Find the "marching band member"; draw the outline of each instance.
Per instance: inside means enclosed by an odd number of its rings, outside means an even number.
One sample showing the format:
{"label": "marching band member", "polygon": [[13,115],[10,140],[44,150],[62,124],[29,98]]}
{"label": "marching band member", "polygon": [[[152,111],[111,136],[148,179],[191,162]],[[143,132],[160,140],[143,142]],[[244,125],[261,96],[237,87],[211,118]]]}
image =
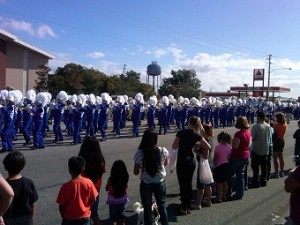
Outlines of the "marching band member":
{"label": "marching band member", "polygon": [[135,102],[132,106],[132,120],[133,126],[132,137],[138,137],[139,135],[139,128],[141,117],[141,113],[144,101],[143,96],[141,93],[137,93],[135,97]]}
{"label": "marching band member", "polygon": [[205,117],[206,105],[207,99],[205,98],[203,98],[199,101],[201,102],[200,104],[201,106],[199,110],[199,114],[198,116],[200,117],[201,123],[205,123]]}
{"label": "marching band member", "polygon": [[124,107],[121,106],[124,105],[125,100],[123,96],[121,95],[120,94],[117,98],[116,102],[112,109],[113,119],[113,130],[115,131],[115,135],[118,136],[120,136],[120,126],[122,118],[122,114],[123,114]]}
{"label": "marching band member", "polygon": [[227,120],[227,126],[231,127],[232,126],[235,124],[235,117],[234,119],[235,113],[235,100],[231,100],[231,104],[229,105],[227,115],[228,115]]}
{"label": "marching band member", "polygon": [[76,100],[77,96],[71,95],[68,96],[68,101],[67,101],[65,110],[64,111],[64,116],[67,133],[67,136],[71,136],[71,138],[74,134],[73,117],[73,109],[76,102]]}
{"label": "marching band member", "polygon": [[167,105],[168,111],[168,121],[167,128],[170,129],[170,124],[174,124],[174,106],[173,108],[174,102],[174,97],[171,93],[169,96],[168,94],[169,104]]}
{"label": "marching band member", "polygon": [[80,134],[82,127],[85,110],[84,105],[85,107],[86,100],[86,96],[83,94],[79,94],[78,96],[74,95],[73,94],[73,98],[76,103],[74,107],[71,108],[73,108],[72,112],[73,116],[73,124],[74,128],[73,133],[73,141],[71,144],[77,145],[75,144],[81,144],[82,142],[81,134]]}
{"label": "marching band member", "polygon": [[220,122],[220,124],[224,129],[227,125],[227,118],[228,114],[227,116],[228,103],[228,99],[224,99],[222,106],[219,112]]}
{"label": "marching band member", "polygon": [[123,108],[122,113],[122,117],[120,125],[121,130],[122,129],[126,128],[126,125],[127,117],[129,113],[128,97],[127,95],[123,95],[124,101],[124,105],[123,103],[121,107]]}
{"label": "marching band member", "polygon": [[24,104],[23,111],[23,136],[25,140],[24,146],[32,144],[30,139],[32,130],[32,113],[31,108],[32,110],[32,104],[34,103],[36,96],[35,90],[31,89],[29,90],[28,90],[26,94],[27,98],[24,99],[23,104]]}
{"label": "marching band member", "polygon": [[147,122],[148,128],[150,128],[154,129],[155,127],[156,108],[157,102],[157,97],[154,95],[149,98],[149,102],[150,104],[147,109]]}
{"label": "marching band member", "polygon": [[111,99],[108,93],[103,93],[101,94],[102,102],[100,106],[99,123],[99,125],[98,126],[101,133],[101,137],[102,137],[100,141],[106,141],[107,139],[106,134],[106,130],[108,121],[109,105],[111,101]]}
{"label": "marching band member", "polygon": [[44,141],[42,133],[43,122],[44,112],[44,108],[47,103],[48,99],[46,94],[42,92],[37,94],[34,102],[35,106],[32,108],[33,120],[33,127],[34,125],[33,133],[33,146],[30,148],[34,150],[36,149],[40,149],[45,148]]}
{"label": "marching band member", "polygon": [[98,124],[99,124],[100,112],[100,106],[102,102],[102,100],[100,96],[96,96],[95,106],[94,121],[94,123],[93,121],[95,133],[97,133],[99,129]]}
{"label": "marching band member", "polygon": [[190,102],[188,98],[184,98],[182,110],[180,112],[180,117],[181,125],[182,125],[181,129],[185,129],[186,124],[187,120],[187,111],[189,107]]}
{"label": "marching band member", "polygon": [[23,94],[16,91],[18,90],[13,90],[8,92],[7,99],[5,96],[6,102],[6,106],[4,106],[0,109],[0,113],[4,114],[3,115],[3,121],[4,123],[1,136],[2,144],[2,152],[9,151],[13,151],[13,144],[12,135],[11,135],[14,131],[14,122],[15,106],[16,102],[18,105],[22,99],[22,96],[18,96],[19,94]]}
{"label": "marching band member", "polygon": [[162,133],[161,134],[162,127],[164,131],[163,135],[165,135],[167,133],[168,119],[168,111],[169,99],[167,96],[163,96],[160,102],[160,107],[158,111],[158,120],[159,130],[158,134],[161,135]]}
{"label": "marching band member", "polygon": [[199,109],[196,104],[197,103],[197,99],[194,97],[193,96],[190,100],[190,106],[187,111],[187,122],[191,116],[194,116],[199,117]]}
{"label": "marching band member", "polygon": [[53,129],[55,136],[55,138],[53,142],[55,143],[59,141],[63,141],[63,137],[61,129],[61,123],[63,119],[64,108],[67,100],[68,100],[68,96],[66,92],[65,91],[61,91],[57,94],[56,101],[57,101],[55,105],[54,106],[54,116]]}
{"label": "marching band member", "polygon": [[50,105],[52,97],[51,93],[47,92],[43,92],[46,94],[47,98],[47,102],[45,106],[44,107],[44,115],[43,120],[42,135],[44,139],[46,137],[46,133],[50,130],[48,122],[50,111]]}
{"label": "marching band member", "polygon": [[181,95],[177,100],[177,104],[174,111],[174,116],[177,129],[181,129],[181,126],[180,115],[183,105],[184,98]]}
{"label": "marching band member", "polygon": [[96,102],[96,98],[94,94],[89,94],[86,103],[86,120],[87,124],[86,129],[86,137],[89,136],[94,136],[95,134],[94,123],[94,119],[96,107],[95,102]]}
{"label": "marching band member", "polygon": [[220,100],[216,100],[216,104],[212,107],[212,112],[213,122],[213,126],[215,129],[219,127],[219,117],[220,119],[219,115],[222,103],[222,101]]}

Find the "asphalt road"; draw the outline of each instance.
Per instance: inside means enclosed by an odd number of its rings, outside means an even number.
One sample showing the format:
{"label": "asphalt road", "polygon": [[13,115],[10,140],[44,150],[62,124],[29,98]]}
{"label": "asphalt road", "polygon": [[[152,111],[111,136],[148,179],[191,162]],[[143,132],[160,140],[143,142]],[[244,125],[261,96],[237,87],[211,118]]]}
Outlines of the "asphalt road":
{"label": "asphalt road", "polygon": [[[290,196],[283,190],[284,178],[269,180],[267,187],[256,189],[251,189],[245,192],[245,196],[242,200],[226,202],[221,204],[215,204],[211,207],[204,207],[200,210],[192,211],[192,214],[185,216],[178,216],[177,209],[180,203],[179,196],[179,189],[176,174],[170,174],[167,167],[168,174],[166,178],[167,192],[167,204],[170,224],[183,224],[188,225],[193,224],[218,224],[222,225],[235,224],[251,225],[274,224],[283,224],[285,216],[288,216],[289,210],[288,200]],[[70,157],[78,154],[80,146],[76,146],[70,145],[71,137],[66,137],[64,143],[52,144],[53,136],[50,131],[46,139],[46,149],[31,150],[22,146],[23,141],[22,136],[19,136],[19,140],[15,142],[15,149],[22,151],[26,157],[27,163],[22,175],[29,177],[34,181],[39,195],[34,222],[37,225],[53,225],[60,224],[61,220],[57,205],[55,202],[59,189],[63,183],[70,179],[70,175],[68,174],[67,163]],[[107,195],[103,187],[106,183],[112,163],[117,159],[125,160],[130,176],[128,192],[130,200],[126,207],[127,224],[136,224],[136,215],[133,214],[132,209],[133,202],[140,201],[139,192],[139,177],[133,175],[133,156],[140,142],[141,138],[129,138],[130,131],[124,131],[120,138],[111,138],[105,142],[101,142],[101,147],[107,163],[107,171],[103,177],[103,185],[101,189],[100,196],[99,214],[104,225],[110,224],[108,211],[108,207],[105,202]],[[296,128],[296,121],[292,121],[288,129],[286,137],[286,147],[284,152],[284,156],[286,164],[286,169],[293,168],[292,157],[294,142],[292,136]],[[170,148],[175,136],[175,131],[166,135],[159,136],[159,145]],[[236,128],[225,128],[229,133],[234,134]],[[214,143],[216,143],[216,135],[224,129],[220,128],[215,131]],[[1,162],[0,169],[1,173],[6,177],[6,173]],[[5,153],[0,154],[0,160],[3,160]],[[250,166],[248,171],[249,177],[252,174]],[[196,185],[196,178],[194,181],[194,188]],[[109,126],[108,130],[112,130]]]}

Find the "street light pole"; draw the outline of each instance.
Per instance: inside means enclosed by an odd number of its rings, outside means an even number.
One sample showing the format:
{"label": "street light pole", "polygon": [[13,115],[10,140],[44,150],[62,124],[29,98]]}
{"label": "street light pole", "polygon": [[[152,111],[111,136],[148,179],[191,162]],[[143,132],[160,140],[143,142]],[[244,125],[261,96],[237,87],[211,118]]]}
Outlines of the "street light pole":
{"label": "street light pole", "polygon": [[270,93],[269,95],[270,89],[270,78],[271,72],[273,72],[279,70],[292,70],[292,68],[280,68],[271,70],[271,59],[272,55],[269,55],[268,61],[269,59],[268,74],[268,83],[267,90],[267,94],[266,98],[268,102],[269,100],[269,99]]}
{"label": "street light pole", "polygon": [[271,64],[272,55],[270,54],[267,60],[268,60],[269,64],[268,62],[268,76],[267,91],[266,96],[267,102],[269,101],[269,97],[270,85],[270,76],[271,70],[270,72]]}

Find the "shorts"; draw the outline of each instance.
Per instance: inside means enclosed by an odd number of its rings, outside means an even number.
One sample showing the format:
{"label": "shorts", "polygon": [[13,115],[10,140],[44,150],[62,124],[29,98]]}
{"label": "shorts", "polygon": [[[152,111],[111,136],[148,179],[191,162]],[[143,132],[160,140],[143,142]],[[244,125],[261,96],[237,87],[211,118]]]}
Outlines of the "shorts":
{"label": "shorts", "polygon": [[98,213],[99,198],[99,195],[98,195],[94,203],[91,207],[91,218],[99,218]]}
{"label": "shorts", "polygon": [[278,139],[277,137],[277,139],[273,141],[273,152],[283,152],[285,144],[285,141],[282,139]]}
{"label": "shorts", "polygon": [[125,204],[117,204],[113,205],[109,205],[109,209],[110,219],[113,221],[121,220],[125,218]]}
{"label": "shorts", "polygon": [[90,225],[90,218],[82,218],[84,219],[72,220],[66,220],[64,218],[61,224],[62,225]]}
{"label": "shorts", "polygon": [[222,183],[227,181],[229,170],[229,163],[224,163],[218,166],[214,169],[213,178],[214,176],[214,181],[217,183]]}

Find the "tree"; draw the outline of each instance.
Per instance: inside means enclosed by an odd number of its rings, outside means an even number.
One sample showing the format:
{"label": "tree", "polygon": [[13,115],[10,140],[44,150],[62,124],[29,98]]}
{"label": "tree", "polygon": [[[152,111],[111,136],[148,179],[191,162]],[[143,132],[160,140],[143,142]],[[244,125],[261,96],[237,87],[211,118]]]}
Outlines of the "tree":
{"label": "tree", "polygon": [[47,66],[43,65],[39,65],[38,68],[37,72],[36,70],[37,78],[35,81],[35,85],[34,88],[36,92],[43,92],[48,91],[48,79],[49,73],[51,69]]}
{"label": "tree", "polygon": [[198,97],[199,95],[201,85],[201,81],[197,78],[197,75],[195,70],[190,70],[185,69],[176,71],[172,70],[171,73],[172,77],[163,79],[163,86],[162,84],[158,91],[161,96],[172,94],[173,95],[177,98],[177,97],[181,96],[189,98],[194,97]]}

